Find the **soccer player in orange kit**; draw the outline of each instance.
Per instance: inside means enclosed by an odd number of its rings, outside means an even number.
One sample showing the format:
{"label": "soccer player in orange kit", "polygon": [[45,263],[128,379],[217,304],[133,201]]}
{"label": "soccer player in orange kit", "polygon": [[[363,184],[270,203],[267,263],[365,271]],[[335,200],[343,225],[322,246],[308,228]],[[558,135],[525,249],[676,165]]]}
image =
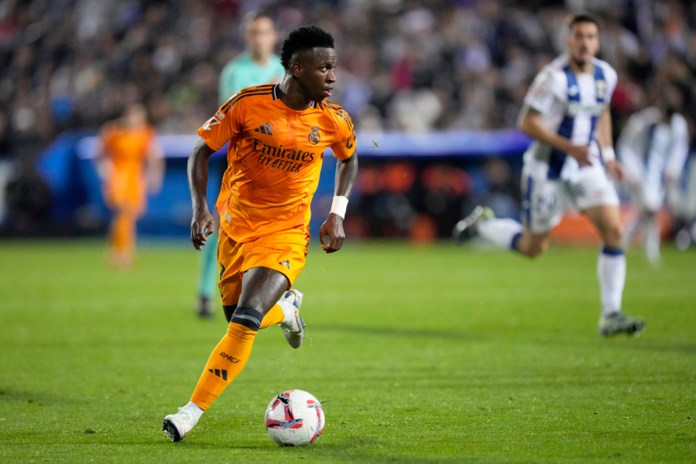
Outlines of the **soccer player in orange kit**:
{"label": "soccer player in orange kit", "polygon": [[216,206],[220,216],[218,255],[222,304],[229,322],[226,333],[211,354],[189,402],[176,413],[165,416],[163,427],[165,435],[176,441],[183,439],[196,424],[201,416],[243,369],[250,355],[258,329],[280,324],[289,344],[296,349],[304,340],[304,324],[298,313],[302,295],[291,287],[304,266],[309,238],[310,203],[317,186],[324,152],[329,147],[338,160],[334,199],[330,213],[320,229],[319,238],[325,253],[339,251],[345,237],[343,222],[350,192],[357,173],[356,139],[351,119],[341,107],[324,101],[331,96],[335,81],[336,55],[332,36],[318,27],[310,26],[293,30],[282,44],[281,61],[286,71],[281,84],[249,87],[232,96],[197,132],[201,138],[189,158],[188,173],[193,206],[191,239],[195,248],[200,249],[213,229],[214,220],[207,207],[206,196],[208,159],[229,140],[228,164]]}
{"label": "soccer player in orange kit", "polygon": [[142,104],[134,103],[126,106],[122,117],[104,125],[100,135],[100,146],[96,160],[97,171],[102,181],[105,201],[112,213],[109,236],[109,260],[115,267],[129,267],[133,262],[134,258],[136,234],[136,221],[145,212],[147,193],[157,193],[161,187],[164,171],[164,164],[160,147],[157,141],[154,128],[148,123],[146,109]]}

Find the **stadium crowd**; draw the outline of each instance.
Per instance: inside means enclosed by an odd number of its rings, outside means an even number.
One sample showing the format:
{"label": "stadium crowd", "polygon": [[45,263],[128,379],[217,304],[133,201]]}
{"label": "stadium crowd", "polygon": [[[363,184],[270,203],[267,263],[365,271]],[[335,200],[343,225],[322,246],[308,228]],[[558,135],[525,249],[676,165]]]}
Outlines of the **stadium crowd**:
{"label": "stadium crowd", "polygon": [[357,0],[270,1],[218,0],[203,3],[191,0],[126,0],[112,3],[98,0],[11,0],[3,2],[0,12],[0,100],[3,110],[1,151],[8,152],[16,144],[46,140],[67,128],[96,128],[116,114],[124,101],[146,101],[158,128],[165,132],[192,132],[216,104],[217,77],[223,65],[243,49],[239,18],[252,8],[262,7],[276,14],[281,34],[303,23],[316,23],[335,34],[340,51],[340,93],[334,98],[347,108],[362,129],[392,129],[409,131],[512,128],[525,91],[536,71],[561,51],[561,23],[569,8],[583,8],[602,17],[602,56],[618,69],[621,84],[615,95],[614,110],[619,118],[646,104],[649,90],[665,80],[677,81],[690,96],[696,88],[696,5],[686,1],[621,0],[609,2],[586,0],[513,2],[498,0],[418,1],[396,0],[365,1]]}
{"label": "stadium crowd", "polygon": [[[650,104],[653,90],[670,81],[682,88],[685,102],[693,102],[696,91],[696,4],[685,0],[568,0],[564,1],[532,0],[523,3],[504,0],[309,0],[305,1],[247,0],[129,0],[106,2],[99,0],[7,0],[0,3],[0,141],[0,156],[32,158],[60,133],[70,129],[94,131],[118,113],[126,102],[145,102],[155,125],[161,133],[193,133],[217,104],[217,79],[223,65],[243,50],[240,20],[251,9],[264,9],[276,16],[281,35],[303,23],[316,23],[337,37],[340,84],[333,99],[352,114],[359,130],[378,131],[487,130],[513,127],[525,92],[537,71],[562,51],[563,20],[570,10],[585,10],[602,18],[602,56],[618,70],[619,80],[613,103],[616,133],[631,113]],[[696,105],[685,105],[684,110],[693,127]]]}

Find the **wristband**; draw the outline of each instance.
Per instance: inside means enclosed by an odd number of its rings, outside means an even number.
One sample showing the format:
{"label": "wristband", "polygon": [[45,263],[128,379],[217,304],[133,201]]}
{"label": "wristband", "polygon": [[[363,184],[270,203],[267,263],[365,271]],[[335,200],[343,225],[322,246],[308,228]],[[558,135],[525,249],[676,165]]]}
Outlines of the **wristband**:
{"label": "wristband", "polygon": [[604,161],[606,162],[611,161],[615,161],[616,157],[615,151],[613,147],[606,147],[601,150],[601,154]]}
{"label": "wristband", "polygon": [[333,199],[330,212],[335,214],[339,216],[344,220],[348,203],[348,198],[344,196],[334,196]]}

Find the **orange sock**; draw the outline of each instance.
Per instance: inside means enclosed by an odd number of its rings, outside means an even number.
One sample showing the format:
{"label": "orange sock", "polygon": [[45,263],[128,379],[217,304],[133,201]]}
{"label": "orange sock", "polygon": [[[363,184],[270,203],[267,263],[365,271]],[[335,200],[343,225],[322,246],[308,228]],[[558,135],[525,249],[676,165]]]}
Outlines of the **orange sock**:
{"label": "orange sock", "polygon": [[266,314],[262,320],[260,328],[263,329],[272,325],[280,324],[284,321],[285,317],[283,310],[277,302]]}
{"label": "orange sock", "polygon": [[243,369],[250,356],[257,331],[235,322],[230,322],[226,334],[212,352],[190,400],[205,411],[227,387]]}
{"label": "orange sock", "polygon": [[118,212],[112,220],[110,238],[110,244],[112,257],[119,261],[127,261],[131,260],[134,252],[135,244],[135,216],[124,212]]}

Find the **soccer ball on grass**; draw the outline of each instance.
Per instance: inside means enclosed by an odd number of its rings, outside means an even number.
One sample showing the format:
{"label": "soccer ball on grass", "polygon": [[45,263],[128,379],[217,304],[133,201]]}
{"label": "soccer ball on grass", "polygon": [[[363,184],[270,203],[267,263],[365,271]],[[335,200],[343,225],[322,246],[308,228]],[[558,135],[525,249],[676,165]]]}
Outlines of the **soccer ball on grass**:
{"label": "soccer ball on grass", "polygon": [[269,436],[278,444],[286,446],[302,446],[311,444],[318,439],[324,428],[325,418],[321,403],[311,394],[302,390],[286,390],[274,397],[269,404],[265,414],[265,423]]}

